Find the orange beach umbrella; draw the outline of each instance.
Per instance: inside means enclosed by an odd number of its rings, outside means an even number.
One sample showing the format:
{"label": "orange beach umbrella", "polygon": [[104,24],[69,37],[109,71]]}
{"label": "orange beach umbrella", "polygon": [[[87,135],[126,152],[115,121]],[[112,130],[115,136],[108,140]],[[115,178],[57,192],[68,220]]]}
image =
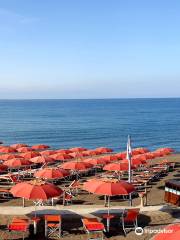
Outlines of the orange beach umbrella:
{"label": "orange beach umbrella", "polygon": [[100,154],[105,153],[113,152],[114,151],[110,148],[102,147],[98,147],[100,148],[96,148],[95,151]]}
{"label": "orange beach umbrella", "polygon": [[19,158],[21,159],[14,159],[8,160],[3,162],[3,164],[11,168],[15,167],[19,167],[24,166],[31,165],[31,162],[27,161],[29,160],[23,159]]}
{"label": "orange beach umbrella", "polygon": [[84,183],[83,188],[85,190],[89,192],[94,193],[100,195],[112,196],[121,195],[127,195],[130,193],[131,193],[136,190],[135,189],[133,185],[125,181],[113,181],[105,179],[103,180],[96,179],[92,179]]}
{"label": "orange beach umbrella", "polygon": [[17,151],[13,148],[8,146],[2,146],[0,149],[0,153],[13,153]]}
{"label": "orange beach umbrella", "polygon": [[76,147],[68,149],[72,152],[80,152],[88,150],[86,149],[88,148],[79,147]]}
{"label": "orange beach umbrella", "polygon": [[26,159],[30,159],[34,157],[40,156],[42,155],[38,152],[30,151],[31,152],[22,153],[20,156],[24,157]]}
{"label": "orange beach umbrella", "polygon": [[54,159],[48,156],[39,156],[29,159],[30,162],[37,163],[47,163],[55,161],[54,160]]}
{"label": "orange beach umbrella", "polygon": [[17,154],[8,153],[10,154],[6,154],[0,155],[0,160],[6,161],[7,160],[18,158],[23,158],[23,157]]}
{"label": "orange beach umbrella", "polygon": [[57,153],[52,155],[51,154],[51,158],[55,159],[53,160],[66,161],[73,158],[73,157],[68,154]]}
{"label": "orange beach umbrella", "polygon": [[84,162],[72,161],[70,162],[68,162],[61,165],[60,167],[64,169],[71,170],[75,170],[79,171],[81,170],[85,170],[92,167],[92,164]]}
{"label": "orange beach umbrella", "polygon": [[49,148],[50,148],[50,146],[43,144],[39,144],[37,145],[33,145],[32,148],[34,150],[43,150]]}
{"label": "orange beach umbrella", "polygon": [[15,144],[12,144],[10,147],[17,149],[23,147],[28,147],[28,145],[23,143],[19,143]]}
{"label": "orange beach umbrella", "polygon": [[67,170],[55,168],[45,168],[43,169],[38,171],[33,175],[36,177],[46,179],[58,179],[63,178],[71,174],[67,171]]}
{"label": "orange beach umbrella", "polygon": [[25,182],[19,183],[12,187],[10,191],[15,197],[19,197],[27,199],[37,200],[39,199],[43,200],[47,200],[47,199],[59,196],[63,193],[63,190],[60,188],[52,184],[43,182],[41,181],[32,181],[28,182]]}
{"label": "orange beach umbrella", "polygon": [[33,150],[31,147],[19,147],[21,148],[17,148],[17,151],[21,153],[24,153],[29,152]]}

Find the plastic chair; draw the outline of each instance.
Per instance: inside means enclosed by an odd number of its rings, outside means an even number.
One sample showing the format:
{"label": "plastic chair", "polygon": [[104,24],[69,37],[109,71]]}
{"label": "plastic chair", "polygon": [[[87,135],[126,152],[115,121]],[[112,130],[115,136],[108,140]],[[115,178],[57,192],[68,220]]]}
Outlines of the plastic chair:
{"label": "plastic chair", "polygon": [[129,230],[136,229],[138,227],[137,218],[139,214],[140,209],[127,209],[123,212],[122,219],[122,224],[123,230],[126,236],[127,232],[126,229],[131,229]]}
{"label": "plastic chair", "polygon": [[23,235],[22,239],[24,240],[24,236],[25,232],[27,232],[29,229],[30,223],[28,219],[18,218],[13,218],[11,222],[8,226],[8,230],[10,231],[21,232],[23,233]]}
{"label": "plastic chair", "polygon": [[[88,235],[88,240],[103,240],[104,238],[103,231],[106,231],[105,228],[104,224],[100,222],[99,222],[97,218],[84,218],[82,219],[83,227],[85,231]],[[92,237],[92,234],[98,236]]]}
{"label": "plastic chair", "polygon": [[52,237],[61,238],[62,230],[62,219],[60,215],[47,215],[43,216],[45,217],[45,237]]}

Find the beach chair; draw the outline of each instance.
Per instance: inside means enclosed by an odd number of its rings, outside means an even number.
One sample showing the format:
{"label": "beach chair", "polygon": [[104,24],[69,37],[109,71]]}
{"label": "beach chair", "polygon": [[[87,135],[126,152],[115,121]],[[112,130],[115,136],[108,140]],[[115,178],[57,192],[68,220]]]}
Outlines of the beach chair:
{"label": "beach chair", "polygon": [[128,228],[130,230],[134,229],[135,230],[138,226],[137,218],[139,214],[140,209],[125,209],[122,215],[122,225],[125,236],[127,233]]}
{"label": "beach chair", "polygon": [[102,240],[104,239],[104,235],[103,232],[106,232],[105,227],[103,223],[99,222],[97,218],[83,218],[82,220],[81,218],[83,225],[83,227],[85,231],[88,235],[88,240]]}
{"label": "beach chair", "polygon": [[47,215],[43,216],[45,217],[45,237],[50,238],[61,238],[62,234],[62,220],[61,215]]}
{"label": "beach chair", "polygon": [[9,189],[2,188],[1,190],[0,188],[0,200],[8,200],[13,198],[13,196],[10,192]]}
{"label": "beach chair", "polygon": [[25,234],[29,229],[30,223],[31,222],[27,219],[22,218],[18,218],[14,217],[11,222],[12,223],[8,224],[8,229],[10,233],[11,231],[12,235],[15,231],[17,233],[21,233],[23,234],[22,239],[24,240]]}

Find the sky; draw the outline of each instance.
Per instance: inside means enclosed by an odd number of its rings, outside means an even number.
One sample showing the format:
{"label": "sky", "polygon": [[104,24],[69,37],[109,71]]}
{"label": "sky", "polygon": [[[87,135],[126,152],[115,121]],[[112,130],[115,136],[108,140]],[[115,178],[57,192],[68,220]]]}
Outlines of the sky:
{"label": "sky", "polygon": [[0,98],[4,99],[59,98],[111,98],[156,97],[180,97],[180,0],[153,0],[149,1],[139,0],[43,0],[0,0]]}

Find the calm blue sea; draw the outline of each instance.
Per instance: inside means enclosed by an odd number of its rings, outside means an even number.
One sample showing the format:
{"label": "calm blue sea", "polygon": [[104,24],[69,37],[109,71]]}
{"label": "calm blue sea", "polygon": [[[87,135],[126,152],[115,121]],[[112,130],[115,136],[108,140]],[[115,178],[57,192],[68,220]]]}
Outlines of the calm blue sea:
{"label": "calm blue sea", "polygon": [[76,146],[82,146],[90,148],[94,148],[100,146],[104,146],[111,147],[116,150],[124,150],[126,147],[127,135],[131,134],[133,147],[147,147],[153,150],[160,147],[164,147],[168,146],[180,151],[180,99],[109,99],[107,100],[0,100],[0,139],[6,144],[10,144],[18,142],[22,142],[30,144],[35,144],[42,143],[47,144],[55,148],[66,148]]}

